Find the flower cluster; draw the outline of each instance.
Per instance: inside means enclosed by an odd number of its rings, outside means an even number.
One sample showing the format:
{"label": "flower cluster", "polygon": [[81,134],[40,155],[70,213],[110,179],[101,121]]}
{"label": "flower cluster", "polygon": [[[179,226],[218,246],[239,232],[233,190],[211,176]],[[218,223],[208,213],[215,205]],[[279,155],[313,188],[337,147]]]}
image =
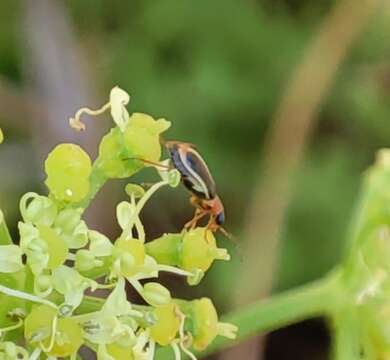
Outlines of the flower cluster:
{"label": "flower cluster", "polygon": [[[0,360],[23,359],[38,359],[43,355],[51,359],[68,357],[75,360],[81,346],[86,346],[96,351],[99,360],[153,359],[157,347],[171,346],[175,359],[180,359],[182,351],[194,359],[193,349],[201,352],[219,335],[234,339],[237,328],[233,325],[220,322],[215,307],[210,299],[181,300],[173,297],[168,289],[157,281],[160,272],[169,272],[184,277],[190,285],[197,285],[215,260],[230,260],[227,251],[217,247],[214,235],[205,228],[200,227],[187,231],[171,234],[146,242],[146,232],[139,216],[144,205],[157,190],[165,186],[175,188],[180,182],[180,173],[174,169],[161,171],[162,167],[155,167],[160,180],[146,190],[137,184],[128,184],[125,189],[128,198],[117,205],[116,214],[121,233],[117,239],[110,239],[100,232],[89,228],[83,218],[84,211],[103,184],[109,179],[129,177],[144,168],[160,161],[161,153],[160,134],[169,128],[170,123],[164,119],[156,120],[146,114],[136,113],[129,115],[126,107],[130,98],[126,92],[116,87],[111,92],[109,102],[99,110],[81,109],[69,122],[76,130],[86,130],[80,116],[85,113],[94,116],[109,111],[116,125],[101,141],[98,158],[93,162],[82,148],[74,144],[59,144],[49,155],[45,163],[46,182],[49,192],[47,196],[29,192],[20,199],[19,246],[12,242],[3,217],[0,211]],[[144,304],[133,304],[126,297],[125,284],[132,286],[144,300]],[[97,289],[104,289],[110,293],[105,300],[93,295]],[[150,163],[140,160],[147,159]]]}

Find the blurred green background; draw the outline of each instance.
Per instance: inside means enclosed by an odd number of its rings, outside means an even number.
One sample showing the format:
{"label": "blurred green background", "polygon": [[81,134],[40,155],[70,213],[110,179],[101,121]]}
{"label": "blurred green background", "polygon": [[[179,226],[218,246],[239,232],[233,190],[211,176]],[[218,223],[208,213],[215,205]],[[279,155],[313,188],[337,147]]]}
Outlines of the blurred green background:
{"label": "blurred green background", "polygon": [[[133,95],[129,109],[167,118],[174,124],[167,138],[195,143],[211,167],[227,211],[227,227],[241,242],[249,204],[262,169],[263,145],[287,81],[301,60],[305,50],[335,2],[322,0],[248,0],[244,1],[222,0],[189,2],[184,0],[67,0],[1,0],[0,5],[0,123],[7,141],[0,147],[0,204],[15,232],[18,216],[18,199],[26,190],[44,191],[43,161],[47,152],[58,142],[73,141],[82,144],[94,154],[101,134],[110,126],[109,119],[89,120],[87,134],[75,134],[67,128],[67,119],[82,105],[99,106],[106,101],[110,89],[117,84]],[[390,10],[376,15],[347,56],[324,102],[293,186],[293,195],[283,227],[278,265],[275,269],[274,293],[320,277],[339,261],[344,251],[346,229],[357,194],[362,173],[371,162],[377,149],[390,144]],[[266,349],[266,359],[326,359],[328,340],[322,326],[317,323],[308,323],[272,334]],[[177,231],[193,215],[186,190],[163,190],[145,209],[144,217],[148,224],[150,238],[169,231]],[[241,263],[237,249],[221,237],[222,244],[231,248],[236,260],[230,263],[217,263],[199,288],[189,289],[177,279],[163,279],[182,296],[201,296],[209,293],[222,311],[229,311],[229,298],[234,290],[233,279]],[[126,196],[121,187],[111,182],[100,195],[88,216],[91,224],[113,237],[119,232],[114,217],[115,204]],[[138,181],[154,181],[154,173],[145,171]],[[260,272],[247,281],[262,281]]]}

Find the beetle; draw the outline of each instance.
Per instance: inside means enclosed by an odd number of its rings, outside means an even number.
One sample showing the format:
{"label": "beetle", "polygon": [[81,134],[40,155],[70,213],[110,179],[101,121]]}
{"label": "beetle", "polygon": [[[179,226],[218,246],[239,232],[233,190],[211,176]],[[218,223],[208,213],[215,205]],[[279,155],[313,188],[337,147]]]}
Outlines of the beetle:
{"label": "beetle", "polygon": [[192,194],[190,201],[196,208],[195,214],[192,220],[185,225],[185,228],[194,228],[197,224],[199,220],[208,215],[210,216],[207,228],[214,232],[218,230],[222,231],[226,236],[231,237],[222,227],[225,221],[225,213],[223,204],[216,190],[216,184],[206,163],[194,145],[190,143],[177,141],[166,141],[164,145],[167,149],[173,166],[178,170],[181,175],[183,184]]}
{"label": "beetle", "polygon": [[195,206],[196,210],[193,218],[183,226],[187,229],[191,229],[195,228],[199,220],[208,215],[210,216],[207,228],[213,232],[220,231],[231,240],[232,236],[222,227],[225,222],[225,212],[223,204],[216,190],[216,184],[206,163],[194,145],[188,142],[172,141],[165,141],[161,140],[168,151],[171,162],[170,166],[145,159],[139,158],[127,158],[123,160],[136,159],[151,164],[157,167],[168,169],[172,167],[179,171],[183,185],[190,191],[192,195],[190,199],[191,204]]}

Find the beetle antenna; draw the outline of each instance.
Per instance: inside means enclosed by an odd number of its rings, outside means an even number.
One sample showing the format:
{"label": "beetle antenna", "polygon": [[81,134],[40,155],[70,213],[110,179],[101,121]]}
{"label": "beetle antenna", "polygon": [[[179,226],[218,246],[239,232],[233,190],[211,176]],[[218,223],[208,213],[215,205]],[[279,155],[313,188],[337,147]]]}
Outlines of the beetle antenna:
{"label": "beetle antenna", "polygon": [[128,160],[138,160],[148,164],[154,165],[154,166],[166,169],[170,169],[171,168],[167,165],[162,164],[160,163],[145,159],[137,157],[128,157],[123,159],[121,159],[125,161]]}
{"label": "beetle antenna", "polygon": [[235,236],[227,231],[227,230],[220,226],[218,229],[226,238],[232,242],[237,250],[237,252],[239,256],[241,263],[243,260],[243,250],[241,244]]}

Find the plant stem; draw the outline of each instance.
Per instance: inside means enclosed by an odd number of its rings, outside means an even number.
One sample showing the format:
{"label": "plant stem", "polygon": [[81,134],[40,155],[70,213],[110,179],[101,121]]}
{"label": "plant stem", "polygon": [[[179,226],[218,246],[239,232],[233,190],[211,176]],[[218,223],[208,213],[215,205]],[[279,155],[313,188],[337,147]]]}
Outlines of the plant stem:
{"label": "plant stem", "polygon": [[[331,273],[323,279],[283,293],[272,297],[268,300],[256,302],[242,309],[236,311],[222,318],[222,321],[234,324],[239,328],[235,342],[219,336],[206,350],[196,355],[199,357],[215,353],[227,347],[241,342],[253,336],[271,331],[300,321],[306,319],[318,316],[329,315],[338,307],[339,301],[337,297],[340,275],[339,277],[339,270]],[[160,348],[157,353],[157,360],[172,359],[171,349],[165,348]]]}
{"label": "plant stem", "polygon": [[0,245],[8,245],[13,244],[12,238],[11,237],[6,223],[5,220],[3,212],[0,209]]}
{"label": "plant stem", "polygon": [[[105,299],[92,296],[84,296],[83,300],[79,307],[78,306],[77,312],[78,314],[82,314],[94,312],[101,310],[101,309],[105,302]],[[147,305],[144,305],[132,304],[132,308],[135,310],[142,311],[150,311],[151,307]]]}
{"label": "plant stem", "polygon": [[333,358],[336,360],[353,360],[360,359],[360,352],[361,350],[359,340],[359,333],[358,320],[356,319],[356,315],[353,310],[349,309],[344,309],[344,311],[338,313],[334,317],[334,321],[333,325],[334,329],[334,339]]}

